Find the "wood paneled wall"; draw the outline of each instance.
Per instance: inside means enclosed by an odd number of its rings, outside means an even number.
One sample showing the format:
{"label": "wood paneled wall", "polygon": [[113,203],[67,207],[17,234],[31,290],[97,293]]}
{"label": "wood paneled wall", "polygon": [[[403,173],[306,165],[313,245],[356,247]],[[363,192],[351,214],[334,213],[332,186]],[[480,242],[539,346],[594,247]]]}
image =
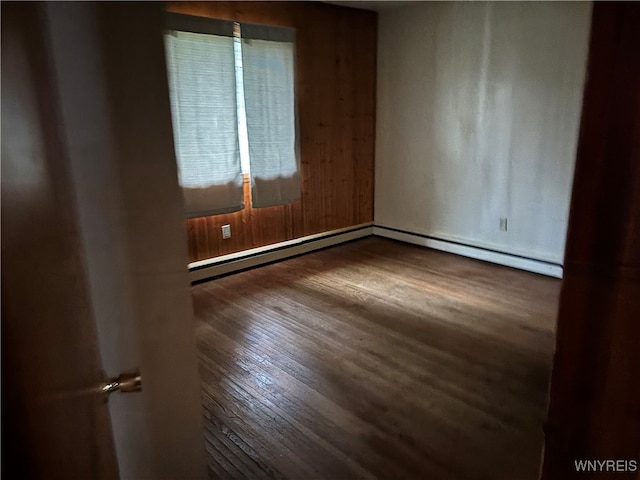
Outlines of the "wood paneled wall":
{"label": "wood paneled wall", "polygon": [[[629,2],[594,2],[589,64],[576,166],[557,330],[557,344],[551,386],[543,472],[543,480],[591,478],[596,479],[640,479],[640,44],[640,4]],[[575,460],[622,460],[597,474],[576,472]]]}
{"label": "wood paneled wall", "polygon": [[[313,2],[168,2],[166,8],[171,12],[254,23],[295,27],[297,32],[297,63],[296,68],[301,150],[302,198],[290,205],[255,209],[248,207],[239,212],[187,220],[190,261],[194,261],[327,231],[373,221],[373,200],[377,13]],[[231,224],[232,238],[223,241],[220,227],[224,224]]]}

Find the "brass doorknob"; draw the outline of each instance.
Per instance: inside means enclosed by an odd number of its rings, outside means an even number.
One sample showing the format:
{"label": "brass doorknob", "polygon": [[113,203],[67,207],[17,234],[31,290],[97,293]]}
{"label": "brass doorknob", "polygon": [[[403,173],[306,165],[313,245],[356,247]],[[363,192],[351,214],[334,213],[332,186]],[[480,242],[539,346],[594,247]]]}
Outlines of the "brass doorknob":
{"label": "brass doorknob", "polygon": [[108,395],[116,391],[123,393],[137,392],[142,390],[142,381],[139,368],[133,371],[120,374],[118,377],[111,378],[104,383],[101,388],[102,392]]}

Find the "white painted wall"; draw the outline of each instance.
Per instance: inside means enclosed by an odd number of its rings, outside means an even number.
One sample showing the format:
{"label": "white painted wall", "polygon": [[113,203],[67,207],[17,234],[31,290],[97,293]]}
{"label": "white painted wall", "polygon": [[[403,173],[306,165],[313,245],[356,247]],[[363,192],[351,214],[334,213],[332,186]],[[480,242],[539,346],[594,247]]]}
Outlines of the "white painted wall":
{"label": "white painted wall", "polygon": [[[546,2],[436,3],[414,3],[379,13],[375,224],[556,263],[562,263],[584,84],[590,24],[591,3]],[[508,217],[508,232],[499,230],[499,217]]]}

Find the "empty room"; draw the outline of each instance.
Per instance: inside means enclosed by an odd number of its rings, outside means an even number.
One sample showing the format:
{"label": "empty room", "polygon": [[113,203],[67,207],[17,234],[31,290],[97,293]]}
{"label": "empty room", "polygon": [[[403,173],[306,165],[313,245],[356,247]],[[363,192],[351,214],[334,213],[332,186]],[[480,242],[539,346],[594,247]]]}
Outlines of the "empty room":
{"label": "empty room", "polygon": [[[555,322],[587,56],[591,6],[587,3],[559,4],[428,3],[386,4],[376,12],[334,5],[174,3],[167,10],[184,16],[171,16],[168,54],[178,158],[188,171],[193,145],[180,145],[197,113],[185,112],[188,60],[181,57],[195,51],[189,44],[181,49],[180,27],[203,33],[189,20],[218,19],[239,22],[249,156],[246,193],[238,187],[236,212],[203,216],[193,200],[194,217],[187,222],[193,292],[210,468],[224,478],[538,478],[555,335]],[[295,31],[297,115],[300,164],[294,174],[255,173],[267,148],[251,139],[266,137],[251,103],[260,101],[251,84],[256,44],[250,28],[257,24]],[[263,200],[269,186],[260,183],[271,177],[295,181],[292,197]],[[319,248],[325,249],[218,279],[210,278]],[[233,77],[226,96],[234,123]],[[286,138],[279,147],[294,154],[295,142]],[[240,143],[238,157],[242,157],[242,134],[233,134],[229,144]],[[220,89],[221,79],[210,82],[212,93]],[[199,72],[206,72],[205,59],[197,58]],[[291,126],[286,133],[295,132],[294,118],[285,118]],[[270,190],[289,192],[286,184]]]}
{"label": "empty room", "polygon": [[356,1],[314,2],[168,2],[2,3],[2,365],[3,395],[3,473],[13,478],[411,479],[514,480],[638,477],[640,450],[638,219],[640,169],[638,139],[640,7],[625,3]]}

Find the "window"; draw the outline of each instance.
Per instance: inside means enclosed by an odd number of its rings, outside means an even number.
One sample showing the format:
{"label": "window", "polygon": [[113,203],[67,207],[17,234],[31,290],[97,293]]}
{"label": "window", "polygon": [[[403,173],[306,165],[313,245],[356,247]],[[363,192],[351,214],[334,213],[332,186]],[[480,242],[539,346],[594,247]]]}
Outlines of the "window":
{"label": "window", "polygon": [[299,154],[295,92],[295,29],[257,25],[170,14],[165,35],[167,63],[179,180],[183,190],[187,218],[239,211],[243,208],[243,172],[250,176],[252,206],[259,207],[287,204],[300,198]]}

